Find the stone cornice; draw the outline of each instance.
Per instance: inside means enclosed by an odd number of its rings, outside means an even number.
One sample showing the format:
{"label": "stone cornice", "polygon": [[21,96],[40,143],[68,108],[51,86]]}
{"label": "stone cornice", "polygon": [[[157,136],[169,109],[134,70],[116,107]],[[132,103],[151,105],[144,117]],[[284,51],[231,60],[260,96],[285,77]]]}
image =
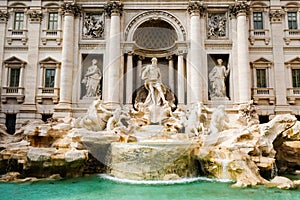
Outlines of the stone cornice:
{"label": "stone cornice", "polygon": [[75,16],[79,16],[81,13],[81,8],[78,4],[74,3],[64,3],[62,6],[63,13],[66,14],[73,14]]}
{"label": "stone cornice", "polygon": [[203,5],[203,3],[199,1],[191,1],[193,2],[189,2],[189,4],[187,10],[188,11],[190,15],[194,15],[196,14],[203,15],[206,9]]}
{"label": "stone cornice", "polygon": [[271,23],[281,23],[282,21],[282,16],[284,15],[284,11],[282,9],[278,9],[274,10],[271,9],[269,15]]}
{"label": "stone cornice", "polygon": [[114,2],[107,3],[104,8],[105,12],[106,12],[107,16],[112,17],[110,16],[114,14],[121,15],[122,15],[123,9],[123,4],[119,2],[113,1]]}
{"label": "stone cornice", "polygon": [[236,3],[235,4],[230,6],[229,8],[230,16],[235,16],[235,18],[238,14],[243,13],[247,14],[249,12],[250,8],[249,4],[245,1],[240,1]]}

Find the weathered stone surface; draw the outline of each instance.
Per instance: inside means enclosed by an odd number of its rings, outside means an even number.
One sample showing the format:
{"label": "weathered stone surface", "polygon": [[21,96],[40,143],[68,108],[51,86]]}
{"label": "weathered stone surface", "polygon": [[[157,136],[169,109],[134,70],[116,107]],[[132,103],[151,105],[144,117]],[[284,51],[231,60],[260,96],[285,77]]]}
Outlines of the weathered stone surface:
{"label": "weathered stone surface", "polygon": [[9,172],[0,178],[0,182],[7,182],[16,180],[20,175],[20,173],[18,172]]}
{"label": "weathered stone surface", "polygon": [[[291,150],[286,149],[283,151],[285,156],[290,152],[291,154],[284,159],[284,156],[282,162],[287,163],[289,161],[299,167],[298,142],[284,142],[289,135],[289,139],[297,137],[290,132],[292,131],[297,134],[297,130],[292,128],[297,124],[295,116],[289,115],[281,115],[276,117],[268,123],[260,125],[256,124],[246,128],[227,130],[219,133],[208,135],[204,140],[203,145],[200,150],[198,155],[200,160],[204,167],[205,173],[209,173],[212,177],[231,179],[238,181],[234,186],[247,186],[261,184],[266,184],[268,181],[261,177],[259,171],[268,171],[271,173],[275,164],[275,158],[276,152],[273,147],[273,143],[279,139],[276,138],[283,138],[279,140],[287,147]],[[277,156],[278,159],[281,156]]]}
{"label": "weathered stone surface", "polygon": [[285,177],[280,176],[276,176],[275,178],[271,180],[268,184],[265,185],[268,187],[276,187],[282,189],[291,189],[295,188],[295,186],[294,182],[289,179]]}
{"label": "weathered stone surface", "polygon": [[27,156],[30,162],[31,161],[38,162],[42,162],[49,161],[51,157],[51,155],[55,153],[56,151],[56,149],[54,148],[31,148],[28,152]]}
{"label": "weathered stone surface", "polygon": [[194,143],[164,142],[158,143],[144,142],[142,143],[112,143],[111,150],[111,174],[116,177],[120,178],[124,178],[138,180],[153,180],[158,179],[163,180],[166,175],[171,174],[175,174],[181,177],[189,177],[197,174],[192,157],[193,149],[198,145]]}
{"label": "weathered stone surface", "polygon": [[65,158],[66,162],[69,162],[82,161],[86,159],[87,159],[88,155],[88,151],[86,150],[79,150],[74,149],[67,151],[65,154]]}
{"label": "weathered stone surface", "polygon": [[277,166],[280,172],[284,172],[286,171],[290,172],[294,171],[298,169],[300,165],[300,141],[285,141],[277,150],[276,158],[277,160]]}

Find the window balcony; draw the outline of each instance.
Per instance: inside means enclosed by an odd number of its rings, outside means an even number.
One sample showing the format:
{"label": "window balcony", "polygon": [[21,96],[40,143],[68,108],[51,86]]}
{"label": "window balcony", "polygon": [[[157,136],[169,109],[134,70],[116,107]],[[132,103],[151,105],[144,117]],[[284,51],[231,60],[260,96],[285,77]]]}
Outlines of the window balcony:
{"label": "window balcony", "polygon": [[287,99],[289,104],[295,104],[296,102],[296,100],[300,100],[300,88],[288,88],[287,91]]}
{"label": "window balcony", "polygon": [[265,101],[267,100],[269,104],[274,104],[275,102],[275,98],[274,89],[272,88],[252,88],[252,96],[255,104],[259,103],[261,101]]}
{"label": "window balcony", "polygon": [[8,33],[6,39],[7,39],[7,43],[10,45],[15,44],[19,44],[17,43],[24,45],[26,45],[28,40],[27,32],[29,31],[25,30],[18,30],[8,29]]}
{"label": "window balcony", "polygon": [[25,94],[24,92],[24,88],[22,87],[2,87],[2,91],[1,98],[2,103],[7,103],[7,100],[10,99],[16,99],[18,103],[23,103],[24,101]]}
{"label": "window balcony", "polygon": [[62,31],[60,30],[43,30],[42,37],[41,36],[42,43],[43,45],[47,45],[50,42],[54,42],[58,45],[60,45],[62,40]]}
{"label": "window balcony", "polygon": [[290,44],[292,40],[299,40],[300,42],[300,29],[285,29],[284,32],[284,40],[286,45],[289,45]]}
{"label": "window balcony", "polygon": [[58,103],[59,99],[59,88],[47,88],[41,87],[43,88],[38,88],[38,93],[36,98],[37,102],[41,104],[42,102],[43,104],[43,100],[49,99],[47,100],[51,99],[55,104]]}
{"label": "window balcony", "polygon": [[265,44],[268,45],[270,41],[270,37],[269,30],[265,29],[260,30],[252,29],[250,31],[250,35],[249,40],[252,46],[253,44],[254,46],[255,41],[264,41]]}

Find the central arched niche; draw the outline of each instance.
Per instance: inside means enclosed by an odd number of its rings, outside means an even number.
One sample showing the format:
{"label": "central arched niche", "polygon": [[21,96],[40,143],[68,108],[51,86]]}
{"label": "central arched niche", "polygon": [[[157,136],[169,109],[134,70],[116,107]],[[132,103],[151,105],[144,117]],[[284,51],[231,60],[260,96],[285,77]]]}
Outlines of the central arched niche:
{"label": "central arched niche", "polygon": [[175,43],[178,39],[176,31],[169,23],[163,20],[157,19],[156,20],[152,19],[145,22],[140,25],[136,30],[133,36],[133,41],[135,41],[137,45],[138,46],[143,49],[154,50],[159,50],[166,49],[170,48],[175,45]]}

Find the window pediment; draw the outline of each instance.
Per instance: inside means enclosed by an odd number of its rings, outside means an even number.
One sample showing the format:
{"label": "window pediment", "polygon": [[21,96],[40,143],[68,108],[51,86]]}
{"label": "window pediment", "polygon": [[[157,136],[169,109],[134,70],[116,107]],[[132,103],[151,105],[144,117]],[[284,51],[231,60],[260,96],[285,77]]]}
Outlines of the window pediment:
{"label": "window pediment", "polygon": [[297,57],[293,59],[284,63],[287,65],[300,65],[300,57]]}
{"label": "window pediment", "polygon": [[12,57],[11,57],[5,60],[4,63],[4,64],[9,65],[19,64],[23,64],[23,65],[27,64],[27,62],[20,59],[14,56]]}
{"label": "window pediment", "polygon": [[39,60],[39,64],[43,65],[47,64],[46,65],[48,64],[49,65],[55,65],[60,64],[60,62],[50,57],[48,57],[44,59],[40,61]]}
{"label": "window pediment", "polygon": [[268,60],[265,58],[262,57],[258,59],[252,62],[251,61],[251,66],[254,67],[270,67],[272,66],[272,62]]}

